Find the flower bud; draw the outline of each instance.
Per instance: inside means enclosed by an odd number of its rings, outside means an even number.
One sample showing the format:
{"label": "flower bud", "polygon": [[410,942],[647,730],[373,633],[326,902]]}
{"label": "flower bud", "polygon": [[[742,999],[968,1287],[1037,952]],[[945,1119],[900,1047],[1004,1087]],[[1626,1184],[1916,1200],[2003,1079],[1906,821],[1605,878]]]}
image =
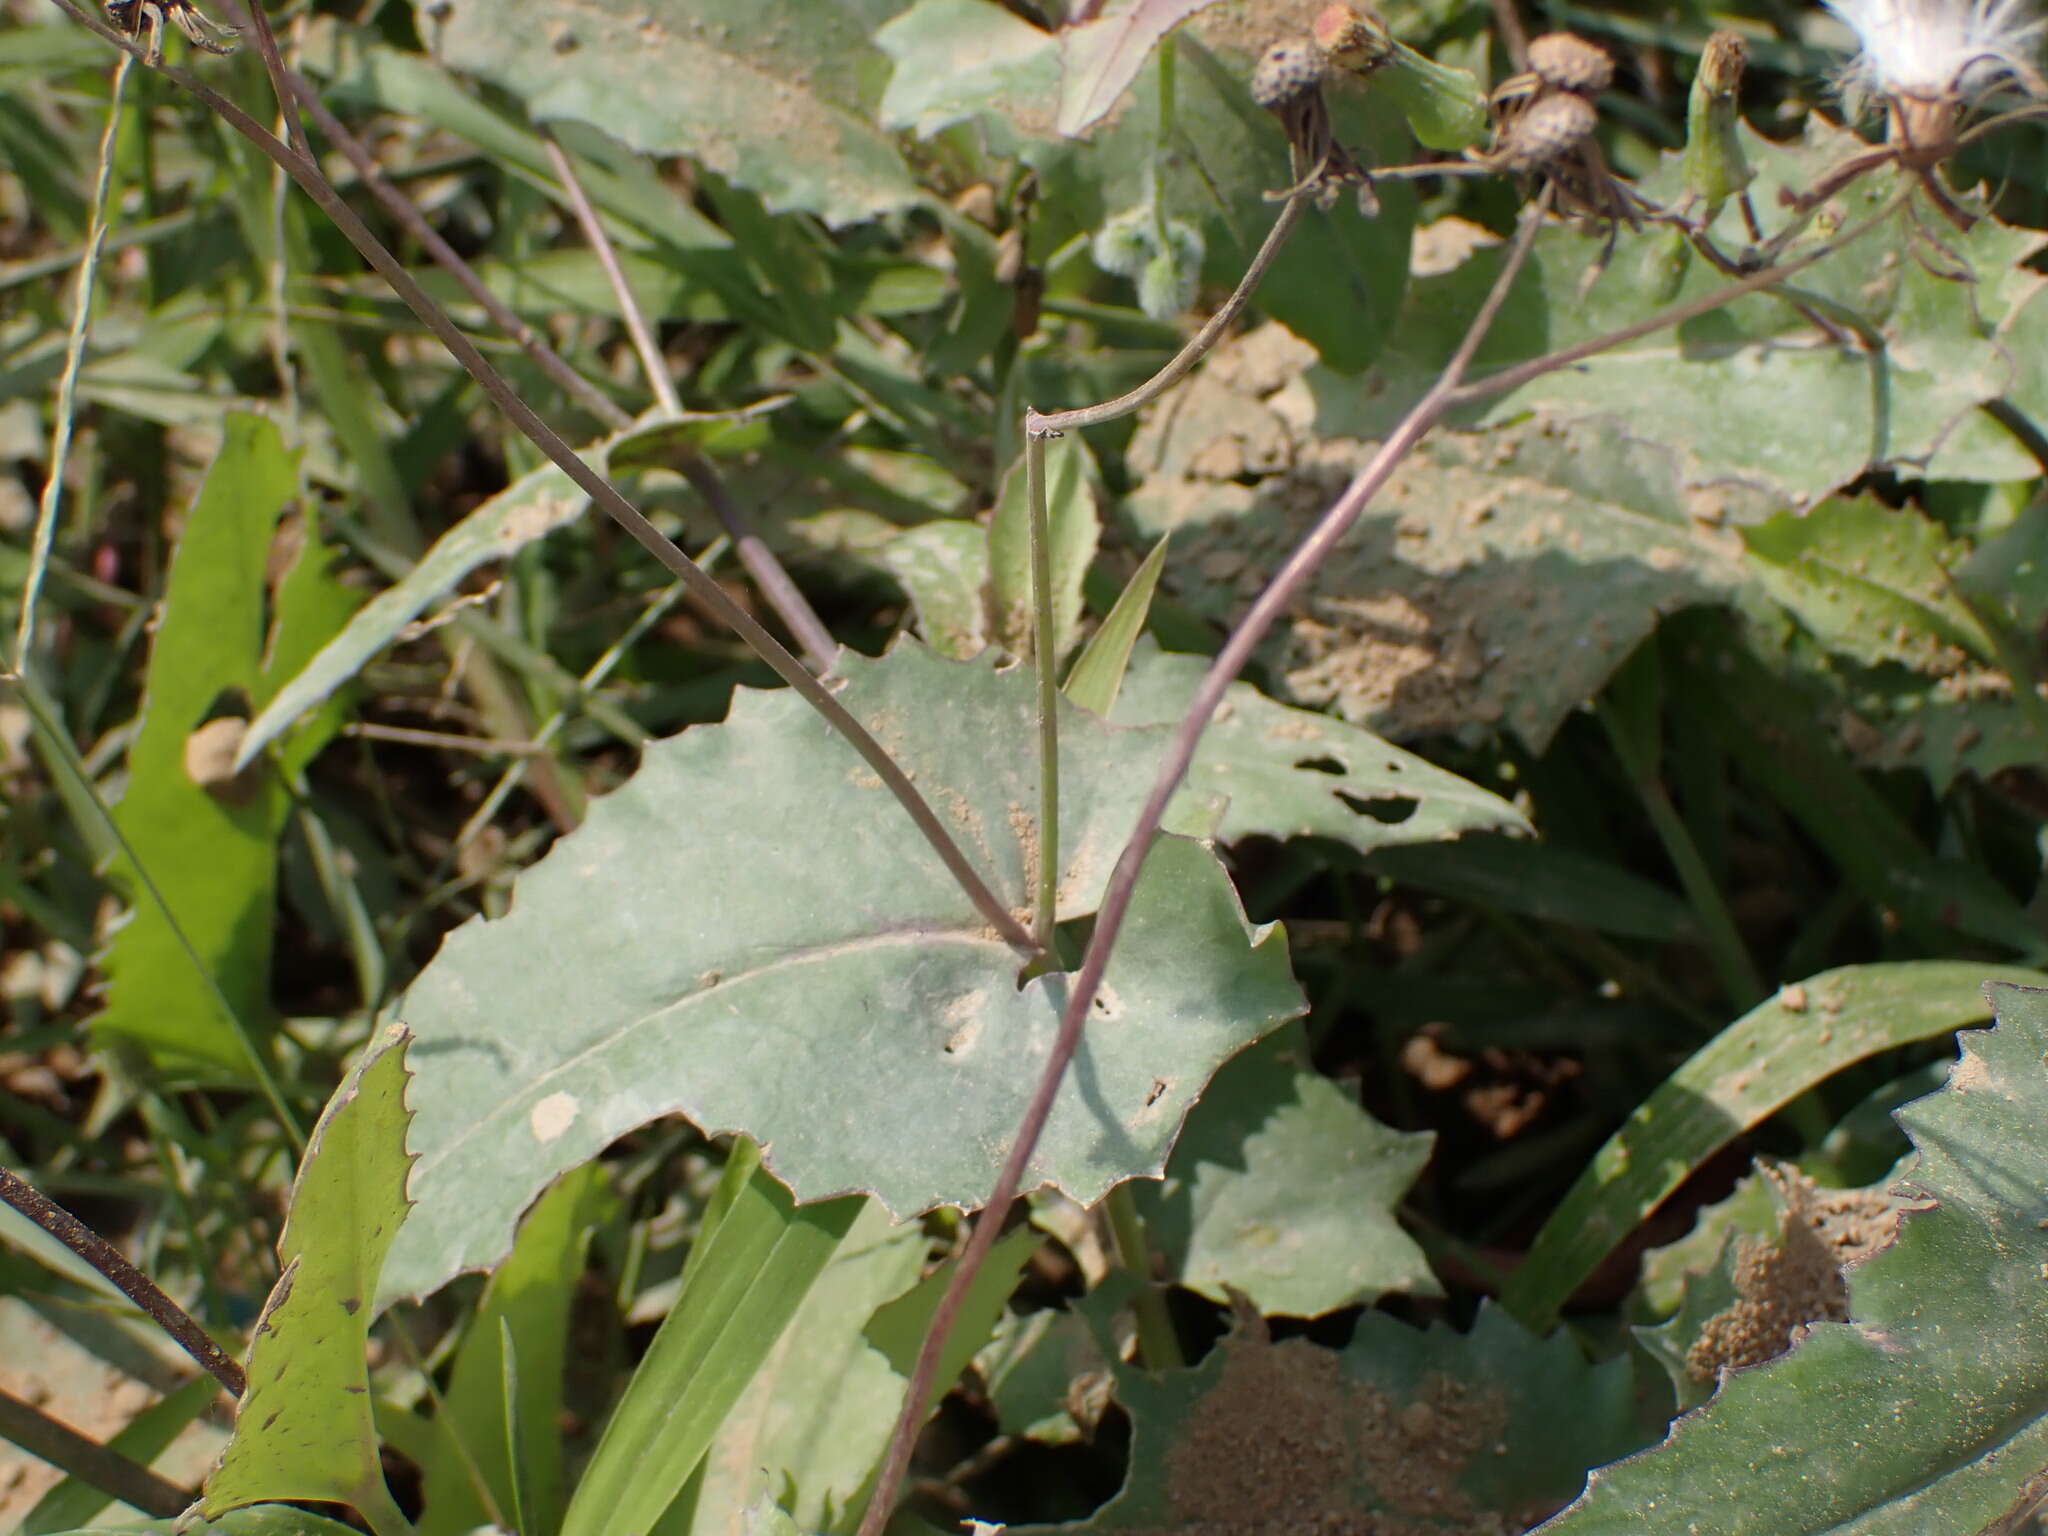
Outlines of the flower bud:
{"label": "flower bud", "polygon": [[1109,220],[1093,237],[1091,253],[1097,267],[1109,274],[1135,278],[1158,251],[1152,208],[1147,204],[1129,209]]}

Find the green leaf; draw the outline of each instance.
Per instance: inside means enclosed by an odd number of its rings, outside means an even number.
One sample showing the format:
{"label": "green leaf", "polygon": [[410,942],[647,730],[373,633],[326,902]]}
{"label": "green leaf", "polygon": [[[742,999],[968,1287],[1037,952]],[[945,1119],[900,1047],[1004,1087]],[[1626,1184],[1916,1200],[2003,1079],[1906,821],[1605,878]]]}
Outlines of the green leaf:
{"label": "green leaf", "polygon": [[1124,1489],[1086,1521],[1023,1531],[1086,1534],[1208,1526],[1245,1530],[1316,1529],[1336,1510],[1365,1529],[1467,1531],[1523,1528],[1574,1496],[1587,1470],[1638,1446],[1627,1358],[1592,1367],[1568,1334],[1537,1342],[1489,1303],[1464,1336],[1440,1326],[1418,1332],[1382,1313],[1365,1313],[1348,1348],[1339,1354],[1300,1338],[1269,1344],[1255,1316],[1194,1370],[1159,1375],[1120,1368],[1116,1393],[1133,1419],[1130,1469]]}
{"label": "green leaf", "polygon": [[[2011,480],[2036,468],[2003,433],[1972,430],[1976,408],[2009,388],[2021,350],[1999,337],[1998,328],[2034,290],[2025,263],[2043,237],[1983,218],[1967,237],[1945,231],[1939,274],[1912,254],[1926,242],[1917,212],[1906,210],[1869,236],[1796,276],[1804,312],[1774,293],[1755,294],[1678,326],[1627,342],[1477,406],[1465,423],[1506,422],[1538,410],[1563,419],[1607,418],[1678,452],[1687,486],[1740,479],[1802,504],[1814,501],[1875,466],[1931,477]],[[1475,364],[1472,379],[1563,347],[1605,336],[1665,306],[1722,290],[1731,280],[1680,246],[1652,239],[1625,240],[1603,271],[1601,243],[1558,223],[1544,232]],[[1452,272],[1413,283],[1397,328],[1372,370],[1356,378],[1311,375],[1319,423],[1327,435],[1378,438],[1420,396],[1448,357],[1502,260],[1498,250],[1477,255]],[[1781,146],[1742,129],[1743,154],[1758,173],[1751,195],[1771,234],[1781,188],[1799,192],[1868,144],[1814,116],[1804,142]],[[1845,228],[1878,212],[1900,187],[1898,172],[1885,168],[1856,181],[1830,202],[1829,228]],[[1644,194],[1670,205],[1684,196],[1682,157],[1673,153],[1640,185]],[[1740,251],[1748,242],[1732,205],[1714,227],[1725,245]],[[1818,312],[1836,329],[1830,338],[1809,318]]]}
{"label": "green leaf", "polygon": [[[993,143],[1011,147],[1039,172],[1044,206],[1090,230],[1124,208],[1156,203],[1168,216],[1197,223],[1205,246],[1204,280],[1227,289],[1239,280],[1277,216],[1268,194],[1292,184],[1286,139],[1278,123],[1252,101],[1246,86],[1250,59],[1222,60],[1182,33],[1166,41],[1176,57],[1169,151],[1159,152],[1159,70],[1140,70],[1122,108],[1085,143],[1056,138],[1043,94],[1034,90],[1048,42],[1037,42],[1003,23],[1003,58],[1016,62],[979,116]],[[1368,220],[1349,196],[1307,214],[1280,252],[1257,294],[1256,303],[1306,337],[1335,369],[1356,370],[1369,364],[1392,328],[1406,280],[1415,198],[1407,185],[1382,187],[1380,213]],[[889,34],[902,86],[891,86],[892,121],[953,122],[970,106],[966,89],[951,81],[919,87],[916,75],[943,68],[947,54],[913,48],[908,17]],[[1395,108],[1369,94],[1349,93],[1331,102],[1336,135],[1368,164],[1402,157],[1406,131]],[[953,0],[942,8],[950,29],[975,25]]]}
{"label": "green leaf", "polygon": [[[425,1510],[417,1525],[419,1536],[454,1536],[488,1523],[512,1529],[515,1510],[523,1504],[527,1516],[515,1528],[545,1533],[559,1528],[563,1499],[561,1413],[571,1308],[593,1228],[615,1202],[597,1164],[575,1170],[541,1197],[522,1222],[511,1254],[492,1276],[455,1359],[453,1376],[434,1420],[433,1452],[421,1465]],[[508,1404],[507,1340],[516,1357],[517,1401]],[[517,1452],[508,1443],[508,1420],[520,1428]],[[475,1485],[480,1477],[494,1507],[486,1506]]]}
{"label": "green leaf", "polygon": [[1885,1049],[1945,1035],[1985,1016],[1981,987],[1986,979],[2038,980],[2038,973],[1957,961],[1922,961],[1843,967],[1789,987],[1730,1025],[1674,1072],[1603,1146],[1547,1221],[1505,1289],[1503,1302],[1533,1327],[1549,1323],[1580,1284],[1631,1231],[1715,1152],[1839,1070]]}
{"label": "green leaf", "polygon": [[718,1430],[693,1491],[689,1536],[742,1536],[751,1503],[793,1487],[794,1497],[783,1496],[786,1511],[805,1530],[823,1530],[834,1511],[846,1508],[883,1448],[902,1398],[904,1381],[862,1334],[874,1311],[915,1285],[928,1247],[920,1221],[892,1223],[884,1207],[872,1200],[858,1202],[859,1214],[778,1342]]}
{"label": "green leaf", "polygon": [[[1526,819],[1507,801],[1343,721],[1276,703],[1246,683],[1233,684],[1196,751],[1179,798],[1169,813],[1175,825],[1232,843],[1256,834],[1271,837],[1324,836],[1366,853],[1392,845],[1438,841],[1496,828],[1528,831]],[[1124,681],[1114,716],[1119,725],[1173,724],[1180,719],[1208,668],[1207,659],[1161,652],[1143,644]]]}
{"label": "green leaf", "polygon": [[[1028,1223],[1000,1237],[969,1285],[940,1358],[927,1408],[930,1412],[992,1336],[1021,1273],[1040,1245],[1042,1235]],[[878,1309],[864,1332],[867,1340],[889,1360],[903,1382],[907,1383],[939,1305],[955,1274],[957,1258],[936,1267],[910,1290]]]}
{"label": "green leaf", "polygon": [[1551,922],[1663,942],[1698,942],[1698,931],[1692,911],[1680,897],[1632,872],[1567,846],[1493,835],[1476,835],[1443,845],[1383,848],[1374,853],[1370,869],[1402,885]]}
{"label": "green leaf", "polygon": [[[242,742],[237,762],[246,763],[308,710],[325,699],[398,638],[433,602],[451,592],[466,575],[488,561],[504,559],[582,515],[589,499],[556,467],[549,465],[525,475],[481,504],[435,541],[400,581],[365,603],[344,628],[283,684],[253,721]],[[634,436],[637,428],[582,452],[586,461],[603,473],[611,443]]]}
{"label": "green leaf", "polygon": [[378,1274],[406,1209],[407,1033],[391,1025],[364,1054],[322,1113],[293,1186],[286,1227],[278,1248],[283,1270],[257,1322],[235,1434],[207,1483],[200,1507],[209,1519],[235,1507],[266,1501],[304,1499],[351,1504],[381,1532],[402,1527],[383,1480],[370,1400],[366,1352]]}
{"label": "green leaf", "polygon": [[[113,816],[169,911],[168,919],[127,859],[117,857],[108,876],[134,908],[102,958],[108,1006],[93,1020],[97,1033],[135,1041],[166,1060],[237,1072],[250,1070],[249,1052],[268,1020],[275,844],[287,807],[285,792],[268,765],[231,778],[223,771],[240,725],[260,700],[265,626],[265,569],[276,519],[298,491],[294,464],[271,422],[235,413],[227,418],[225,439],[178,541],[152,646],[140,726],[128,754],[128,786]],[[180,935],[212,978],[197,970]]]}
{"label": "green leaf", "polygon": [[[521,878],[510,915],[458,929],[396,1010],[422,1038],[415,1202],[386,1277],[385,1298],[424,1292],[505,1252],[515,1214],[554,1177],[655,1116],[683,1112],[706,1131],[745,1130],[804,1199],[862,1189],[901,1213],[984,1199],[1060,1012],[1061,977],[1016,984],[1019,962],[916,838],[894,799],[796,695],[739,691],[729,719],[649,748],[633,781],[594,804],[587,822]],[[1213,856],[1172,840],[1153,852],[1089,1034],[1025,1181],[1054,1183],[1085,1202],[1124,1178],[1158,1172],[1182,1116],[1216,1065],[1300,1007],[1278,933],[1250,930]],[[879,661],[847,657],[840,700],[880,735],[1015,910],[1034,884],[1028,828],[1037,797],[1032,683],[1022,670],[944,661],[906,642]],[[1062,717],[1061,915],[1091,911],[1163,749],[1163,732],[1119,730],[1072,709]],[[617,903],[590,900],[593,879],[626,896]]]}
{"label": "green leaf", "polygon": [[1832,499],[1802,514],[1785,514],[1743,530],[1752,568],[1766,589],[1829,649],[1870,664],[1893,661],[1928,673],[1954,672],[1970,658],[1995,659],[1995,648],[1971,610],[1954,589],[1946,567],[1961,549],[1936,522],[1909,508],[1892,508],[1868,497],[1852,501]]}
{"label": "green leaf", "polygon": [[2041,1284],[2048,1251],[2038,1170],[2048,1158],[2048,991],[1993,984],[1997,1027],[1961,1036],[1962,1054],[1942,1091],[1899,1112],[1918,1154],[1891,1189],[1911,1201],[1893,1245],[1849,1271],[1848,1323],[1819,1323],[1789,1355],[1760,1368],[1728,1375],[1707,1407],[1678,1421],[1663,1446],[1596,1474],[1584,1497],[1550,1528],[1560,1536],[1613,1532],[1703,1535],[1755,1531],[1764,1510],[1773,1536],[1852,1531],[1880,1536],[2005,1529],[2039,1501],[2039,1472],[2048,1460],[2048,1287]]}
{"label": "green leaf", "polygon": [[1435,150],[1456,151],[1476,147],[1486,138],[1489,120],[1485,93],[1470,70],[1439,64],[1396,40],[1392,58],[1372,80],[1369,89],[1385,94],[1398,106],[1419,143]]}
{"label": "green leaf", "polygon": [[535,119],[572,118],[595,125],[641,153],[690,155],[730,181],[760,194],[771,211],[814,212],[836,227],[908,206],[923,196],[890,139],[873,125],[862,81],[875,58],[867,36],[900,7],[890,0],[658,0],[582,5],[560,0],[522,0],[514,8],[457,0],[446,9],[420,7],[419,30],[447,64],[488,78],[520,97]]}
{"label": "green leaf", "polygon": [[910,131],[925,140],[953,125],[984,114],[1011,121],[1036,138],[1050,137],[1053,128],[1045,105],[1059,89],[1060,53],[1056,39],[992,0],[919,0],[875,32],[874,43],[895,65],[877,116],[883,129]]}
{"label": "green leaf", "polygon": [[1166,34],[1186,18],[1208,7],[1214,0],[1112,0],[1102,13],[1083,23],[1062,29],[1059,39],[1061,62],[1060,99],[1055,128],[1062,136],[1079,136],[1110,112]]}
{"label": "green leaf", "polygon": [[1162,539],[1151,548],[1079,655],[1062,685],[1064,694],[1076,705],[1112,719],[1135,645],[1143,630],[1167,551],[1167,541]]}
{"label": "green leaf", "polygon": [[1149,1232],[1166,1255],[1172,1279],[1221,1303],[1239,1291],[1263,1314],[1313,1317],[1352,1305],[1371,1305],[1386,1293],[1442,1294],[1422,1252],[1395,1221],[1395,1209],[1430,1158],[1434,1134],[1397,1132],[1378,1123],[1343,1088],[1312,1070],[1304,1030],[1294,1023],[1252,1046],[1218,1072],[1177,1142],[1164,1183],[1137,1189]]}
{"label": "green leaf", "polygon": [[986,593],[988,578],[988,534],[977,524],[952,519],[918,525],[888,539],[877,552],[880,560],[909,595],[917,615],[919,635],[938,653],[956,660],[968,660],[980,654],[989,644]]}
{"label": "green leaf", "polygon": [[740,1165],[744,1185],[690,1267],[681,1296],[634,1373],[573,1496],[562,1526],[562,1536],[623,1536],[652,1529],[687,1481],[854,1225],[866,1202],[850,1199],[797,1208],[782,1186],[749,1159]]}
{"label": "green leaf", "polygon": [[[1629,446],[1615,427],[1562,428],[1542,418],[1482,435],[1435,435],[1412,454],[1310,579],[1294,611],[1262,651],[1282,696],[1296,703],[1332,706],[1341,717],[1395,738],[1513,729],[1533,751],[1542,751],[1569,712],[1593,695],[1665,614],[1689,605],[1725,602],[1743,587],[1744,571],[1723,542],[1694,523],[1672,454]],[[1129,457],[1143,478],[1126,505],[1141,536],[1175,535],[1164,587],[1216,623],[1232,623],[1378,445],[1365,440],[1313,435],[1283,385],[1306,357],[1289,333],[1270,327],[1220,351],[1140,427]]]}
{"label": "green leaf", "polygon": [[[1080,434],[1068,434],[1045,444],[1045,474],[1054,631],[1058,656],[1064,656],[1078,637],[1084,575],[1098,545],[1100,474]],[[1020,458],[1007,475],[987,532],[991,611],[996,642],[1014,657],[1029,656],[1032,648],[1033,618],[1028,501],[1024,463]]]}

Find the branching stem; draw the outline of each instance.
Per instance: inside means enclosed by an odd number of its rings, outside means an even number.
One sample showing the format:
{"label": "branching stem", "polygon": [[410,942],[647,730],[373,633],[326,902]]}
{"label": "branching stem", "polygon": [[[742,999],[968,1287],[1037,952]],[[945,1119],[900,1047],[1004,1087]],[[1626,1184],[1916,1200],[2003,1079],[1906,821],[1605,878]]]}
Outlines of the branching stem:
{"label": "branching stem", "polygon": [[[1284,564],[1214,660],[1184,715],[1131,835],[1110,877],[1081,966],[1073,977],[1055,1041],[993,1189],[929,1327],[857,1536],[880,1536],[906,1472],[939,1357],[971,1282],[991,1249],[1052,1110],[1064,1074],[1075,1052],[1132,899],[1142,866],[1207,724],[1261,639],[1404,458],[1439,420],[1525,262],[1548,210],[1547,193],[1527,208],[1501,270],[1459,347],[1436,381]],[[1029,419],[1036,430],[1095,424],[1135,410],[1165,387],[1148,384],[1107,405]],[[1274,227],[1289,226],[1309,188],[1295,192]],[[1185,353],[1167,366],[1176,379],[1194,362]],[[1231,301],[1240,309],[1250,290],[1243,283]],[[1269,258],[1278,245],[1270,234],[1259,255]],[[1212,321],[1202,334],[1221,331]]]}

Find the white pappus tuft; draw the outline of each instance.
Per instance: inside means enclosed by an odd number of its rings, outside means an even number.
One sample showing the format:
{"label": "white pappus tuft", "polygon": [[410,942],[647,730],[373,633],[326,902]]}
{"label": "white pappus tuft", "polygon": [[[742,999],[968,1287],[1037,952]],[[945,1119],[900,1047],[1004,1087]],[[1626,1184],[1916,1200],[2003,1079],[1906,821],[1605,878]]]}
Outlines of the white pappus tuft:
{"label": "white pappus tuft", "polygon": [[2033,95],[2045,94],[2034,60],[2045,22],[2036,12],[2034,0],[1824,0],[1824,5],[1853,31],[1861,48],[1846,77],[1849,87],[1899,99],[1970,101],[2004,85],[2016,85]]}

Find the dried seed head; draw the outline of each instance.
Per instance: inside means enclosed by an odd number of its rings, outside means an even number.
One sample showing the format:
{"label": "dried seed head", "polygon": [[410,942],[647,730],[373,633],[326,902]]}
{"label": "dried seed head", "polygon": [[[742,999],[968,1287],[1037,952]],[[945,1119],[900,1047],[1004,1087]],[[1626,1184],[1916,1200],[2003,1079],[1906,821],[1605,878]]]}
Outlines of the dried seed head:
{"label": "dried seed head", "polygon": [[1613,77],[1613,62],[1604,50],[1572,34],[1559,32],[1542,35],[1531,41],[1528,50],[1529,69],[1545,83],[1558,89],[1583,95],[1596,95],[1610,87]]}
{"label": "dried seed head", "polygon": [[1597,112],[1584,97],[1566,91],[1543,96],[1510,123],[1498,152],[1500,162],[1511,170],[1525,172],[1544,168],[1575,149],[1591,135],[1597,126]]}
{"label": "dried seed head", "polygon": [[1257,65],[1251,79],[1251,93],[1257,104],[1270,110],[1281,109],[1316,89],[1323,79],[1324,65],[1322,57],[1311,44],[1301,41],[1287,41],[1270,46]]}
{"label": "dried seed head", "polygon": [[2048,90],[2034,63],[2048,19],[2039,15],[2034,0],[1824,0],[1825,5],[1854,32],[1860,51],[1845,77],[1850,88],[1888,96],[1972,101],[2002,86],[2015,86],[2038,98]]}
{"label": "dried seed head", "polygon": [[1740,34],[1726,29],[1711,34],[1702,52],[1698,77],[1705,89],[1714,96],[1729,96],[1739,90],[1747,59],[1747,46]]}
{"label": "dried seed head", "polygon": [[1316,17],[1312,29],[1315,44],[1334,65],[1355,73],[1368,73],[1393,59],[1395,51],[1393,41],[1383,22],[1369,13],[1365,15],[1342,3],[1328,4]]}

